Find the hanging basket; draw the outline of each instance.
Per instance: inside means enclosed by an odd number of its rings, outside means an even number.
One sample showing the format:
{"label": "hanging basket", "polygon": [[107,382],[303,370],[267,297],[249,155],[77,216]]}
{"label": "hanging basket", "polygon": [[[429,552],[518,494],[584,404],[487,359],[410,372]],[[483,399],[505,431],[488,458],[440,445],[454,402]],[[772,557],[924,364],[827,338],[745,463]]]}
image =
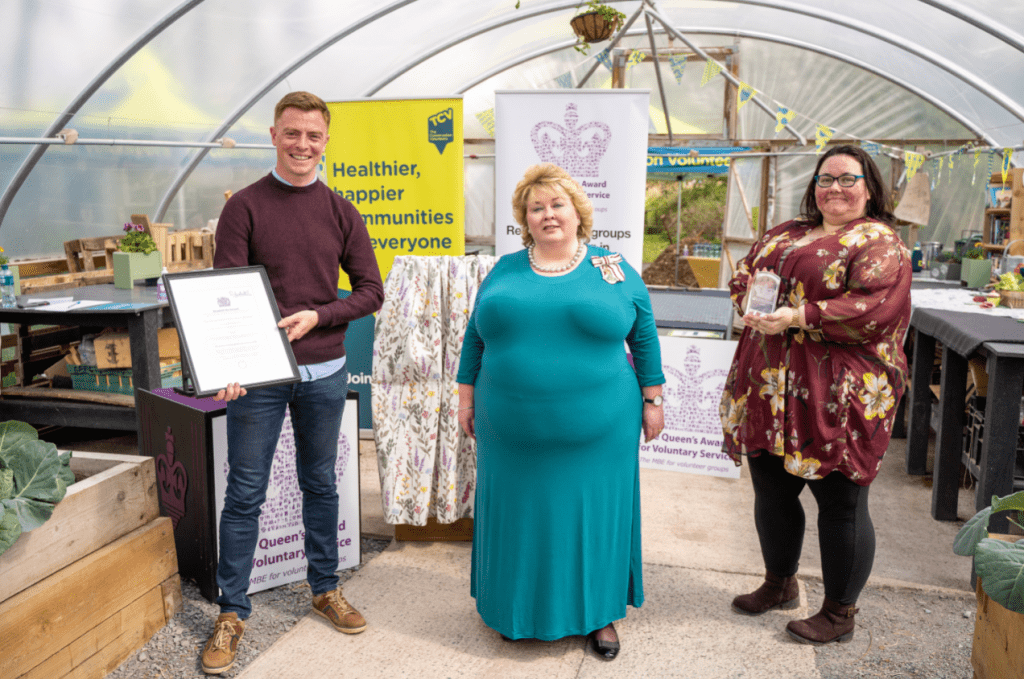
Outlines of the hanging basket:
{"label": "hanging basket", "polygon": [[588,43],[600,42],[609,39],[618,27],[620,22],[619,18],[609,23],[599,12],[589,12],[575,16],[570,23],[574,33]]}

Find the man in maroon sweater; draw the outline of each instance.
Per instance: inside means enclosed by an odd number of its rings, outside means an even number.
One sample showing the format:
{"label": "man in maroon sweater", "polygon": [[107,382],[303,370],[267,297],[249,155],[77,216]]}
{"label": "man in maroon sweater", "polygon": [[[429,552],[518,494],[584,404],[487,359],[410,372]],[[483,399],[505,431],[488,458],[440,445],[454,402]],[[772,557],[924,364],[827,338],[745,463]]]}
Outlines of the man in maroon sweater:
{"label": "man in maroon sweater", "polygon": [[[349,322],[379,311],[383,300],[383,284],[367,230],[357,210],[317,179],[317,167],[327,142],[330,114],[323,100],[307,92],[293,92],[278,101],[270,134],[278,153],[273,172],[235,194],[225,205],[217,226],[214,268],[264,265],[282,316],[279,326],[286,329],[303,380],[299,383],[246,390],[234,382],[214,397],[227,402],[229,477],[220,523],[218,573],[220,616],[202,654],[202,669],[209,674],[221,674],[232,667],[252,604],[246,594],[258,535],[258,521],[268,488],[271,465],[287,406],[295,434],[297,476],[302,493],[308,580],[313,592],[313,608],[343,633],[354,634],[364,630],[367,622],[345,599],[338,584],[338,500],[335,472],[339,431],[348,388],[343,339]],[[339,266],[348,274],[352,291],[344,300],[337,297]]]}

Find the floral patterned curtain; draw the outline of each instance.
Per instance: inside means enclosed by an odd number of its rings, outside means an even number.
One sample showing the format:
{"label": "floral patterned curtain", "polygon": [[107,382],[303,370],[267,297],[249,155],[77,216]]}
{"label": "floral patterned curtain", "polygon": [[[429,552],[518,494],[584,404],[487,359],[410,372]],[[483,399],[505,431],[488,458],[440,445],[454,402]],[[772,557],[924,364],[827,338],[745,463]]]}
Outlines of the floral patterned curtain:
{"label": "floral patterned curtain", "polygon": [[371,401],[385,520],[392,524],[426,525],[429,515],[441,523],[452,523],[461,518],[472,518],[476,468],[475,443],[462,433],[457,422],[458,394],[456,378],[464,335],[480,283],[497,260],[490,255],[471,256],[397,256],[385,283],[385,301],[376,319],[371,387]]}

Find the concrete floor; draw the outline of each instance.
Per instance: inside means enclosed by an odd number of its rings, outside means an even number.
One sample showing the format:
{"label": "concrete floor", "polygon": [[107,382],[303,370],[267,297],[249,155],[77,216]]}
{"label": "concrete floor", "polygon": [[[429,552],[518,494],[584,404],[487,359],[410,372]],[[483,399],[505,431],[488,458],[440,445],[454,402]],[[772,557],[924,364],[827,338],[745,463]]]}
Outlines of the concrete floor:
{"label": "concrete floor", "polygon": [[[601,677],[642,676],[743,677],[818,677],[813,647],[793,644],[783,631],[786,620],[813,614],[821,603],[816,594],[810,602],[802,585],[802,608],[751,618],[730,612],[731,597],[756,587],[764,571],[752,518],[753,494],[746,466],[738,480],[641,469],[646,603],[617,625],[625,650],[615,663],[604,663],[585,650],[581,636],[554,642],[504,642],[480,620],[469,592],[469,543],[395,543],[349,579],[344,593],[369,618],[369,629],[358,636],[342,638],[318,617],[310,614],[239,675],[248,679],[324,676],[375,677]],[[893,440],[871,494],[871,511],[877,534],[877,553],[869,586],[885,585],[909,600],[920,591],[970,595],[970,560],[953,555],[950,545],[961,523],[932,520],[930,477],[910,477],[904,472],[905,440]],[[360,445],[362,533],[393,538],[394,529],[383,521],[375,451],[371,440]],[[800,574],[808,582],[820,580],[815,504],[809,492],[803,494],[808,523]],[[74,449],[133,453],[133,436],[66,445]],[[964,489],[960,495],[960,521],[974,515],[974,492]]]}

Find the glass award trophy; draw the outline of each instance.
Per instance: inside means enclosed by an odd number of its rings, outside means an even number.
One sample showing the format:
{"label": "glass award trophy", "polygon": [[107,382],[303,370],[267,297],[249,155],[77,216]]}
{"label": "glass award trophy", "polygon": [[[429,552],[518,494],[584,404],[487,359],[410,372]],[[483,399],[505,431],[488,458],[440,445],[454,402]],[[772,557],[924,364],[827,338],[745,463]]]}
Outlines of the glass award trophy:
{"label": "glass award trophy", "polygon": [[768,271],[758,271],[751,277],[746,300],[745,313],[757,315],[769,315],[775,311],[781,284],[780,276]]}

